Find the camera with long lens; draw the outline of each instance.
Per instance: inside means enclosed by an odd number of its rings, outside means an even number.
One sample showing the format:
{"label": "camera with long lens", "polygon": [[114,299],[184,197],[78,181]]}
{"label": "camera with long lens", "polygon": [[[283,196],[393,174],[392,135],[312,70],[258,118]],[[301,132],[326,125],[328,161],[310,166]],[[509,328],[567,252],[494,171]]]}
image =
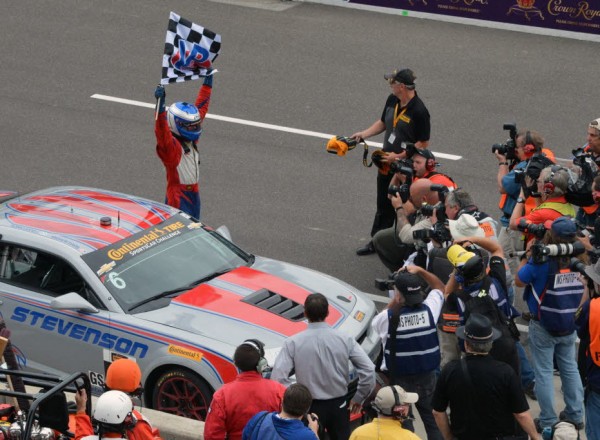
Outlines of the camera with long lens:
{"label": "camera with long lens", "polygon": [[581,254],[585,252],[585,248],[583,244],[579,242],[573,242],[575,243],[545,245],[541,243],[536,243],[532,245],[530,249],[532,258],[534,264],[541,264],[547,262],[549,257],[572,256]]}
{"label": "camera with long lens", "polygon": [[410,196],[410,185],[408,184],[403,184],[398,186],[396,185],[390,185],[388,188],[388,194],[394,196],[398,193],[403,203],[407,202]]}
{"label": "camera with long lens", "polygon": [[532,234],[535,238],[539,239],[543,238],[547,230],[543,224],[539,224],[527,223],[525,219],[521,219],[517,226],[518,230],[527,233]]}
{"label": "camera with long lens", "polygon": [[509,138],[504,144],[496,143],[492,145],[492,151],[493,153],[497,152],[501,155],[506,156],[507,160],[512,160],[517,159],[516,152],[516,140],[517,130],[516,123],[503,123],[503,129],[509,131]]}

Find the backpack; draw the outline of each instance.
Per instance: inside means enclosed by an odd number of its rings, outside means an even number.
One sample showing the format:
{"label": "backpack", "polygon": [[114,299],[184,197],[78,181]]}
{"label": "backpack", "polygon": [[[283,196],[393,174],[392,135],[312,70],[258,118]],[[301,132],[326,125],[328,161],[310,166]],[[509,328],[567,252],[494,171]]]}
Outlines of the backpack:
{"label": "backpack", "polygon": [[565,197],[568,202],[578,206],[592,206],[594,202],[591,191],[593,180],[599,171],[598,166],[591,155],[580,149],[573,150],[574,157],[573,162],[576,172],[569,170],[569,183]]}
{"label": "backpack", "polygon": [[463,302],[465,306],[464,317],[465,323],[471,313],[478,313],[483,315],[490,319],[492,326],[501,331],[503,337],[513,337],[509,324],[509,320],[503,312],[497,305],[493,298],[489,294],[492,280],[488,275],[484,279],[482,287],[476,296],[472,296],[465,292],[457,292],[456,294]]}

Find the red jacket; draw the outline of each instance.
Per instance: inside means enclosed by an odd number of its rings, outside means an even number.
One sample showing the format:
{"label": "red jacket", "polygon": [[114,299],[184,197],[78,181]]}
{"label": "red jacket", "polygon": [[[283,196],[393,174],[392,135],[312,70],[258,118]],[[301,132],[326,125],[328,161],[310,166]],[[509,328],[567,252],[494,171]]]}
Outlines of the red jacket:
{"label": "red jacket", "polygon": [[241,372],[233,382],[226,384],[215,393],[205,421],[204,440],[222,440],[226,438],[230,440],[241,440],[243,428],[254,415],[261,411],[280,411],[284,393],[286,389],[282,384],[262,377],[258,372]]}

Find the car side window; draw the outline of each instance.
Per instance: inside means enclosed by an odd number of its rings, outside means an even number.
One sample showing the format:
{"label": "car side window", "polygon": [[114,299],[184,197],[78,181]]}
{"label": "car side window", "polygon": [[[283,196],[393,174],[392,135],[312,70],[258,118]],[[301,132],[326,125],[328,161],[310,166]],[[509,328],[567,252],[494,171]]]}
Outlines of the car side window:
{"label": "car side window", "polygon": [[64,260],[59,257],[36,250],[10,245],[0,246],[2,251],[0,259],[0,281],[28,288],[56,297],[73,291],[79,294],[97,308],[105,308],[88,285],[75,269]]}

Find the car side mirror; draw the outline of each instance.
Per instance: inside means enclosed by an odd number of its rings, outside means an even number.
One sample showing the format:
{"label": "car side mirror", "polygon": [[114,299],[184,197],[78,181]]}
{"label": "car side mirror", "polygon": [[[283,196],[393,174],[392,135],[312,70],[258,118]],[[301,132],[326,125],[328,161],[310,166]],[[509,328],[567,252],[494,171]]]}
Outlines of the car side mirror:
{"label": "car side mirror", "polygon": [[75,292],[71,292],[53,299],[50,303],[50,307],[53,309],[66,310],[75,310],[86,313],[97,313],[100,311],[85,299]]}

